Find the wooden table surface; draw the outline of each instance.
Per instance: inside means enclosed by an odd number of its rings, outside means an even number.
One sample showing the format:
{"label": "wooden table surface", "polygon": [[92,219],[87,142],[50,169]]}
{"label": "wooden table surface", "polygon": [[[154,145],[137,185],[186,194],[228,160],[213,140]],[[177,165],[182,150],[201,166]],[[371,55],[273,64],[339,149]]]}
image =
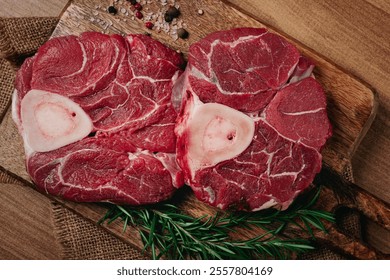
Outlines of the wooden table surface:
{"label": "wooden table surface", "polygon": [[[242,11],[296,39],[338,65],[361,80],[372,86],[378,94],[380,102],[377,117],[358,149],[353,159],[353,170],[356,183],[373,194],[390,203],[390,71],[390,0],[358,0],[354,1],[332,0],[317,1],[301,0],[265,0],[261,1],[251,0],[228,0]],[[0,188],[0,259],[51,259],[60,257],[61,248],[54,236],[53,226],[47,216],[51,200],[29,188],[14,184],[12,188]],[[68,0],[25,0],[21,5],[15,5],[15,1],[7,0],[0,0],[0,17],[59,16],[66,5]],[[8,202],[16,192],[23,193],[23,198],[35,202],[26,208],[22,201],[17,209]],[[48,237],[44,240],[36,239],[43,234]],[[383,237],[386,243],[390,240],[388,234]]]}

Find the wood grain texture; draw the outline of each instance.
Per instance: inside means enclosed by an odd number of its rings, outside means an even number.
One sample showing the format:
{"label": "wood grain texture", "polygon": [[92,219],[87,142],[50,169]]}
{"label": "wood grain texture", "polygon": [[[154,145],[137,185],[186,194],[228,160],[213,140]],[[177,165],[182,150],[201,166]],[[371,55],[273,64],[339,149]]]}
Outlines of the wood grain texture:
{"label": "wood grain texture", "polygon": [[0,17],[56,17],[60,15],[69,0],[26,0],[19,2],[16,6],[14,0],[0,0]]}
{"label": "wood grain texture", "polygon": [[373,247],[377,248],[380,252],[389,254],[390,250],[390,235],[389,231],[380,226],[376,223],[375,223],[370,220],[366,220],[364,224],[363,230],[363,234],[365,237],[365,241],[367,244],[371,244]]}
{"label": "wood grain texture", "polygon": [[0,195],[1,199],[0,210],[0,224],[8,226],[2,226],[0,232],[0,259],[61,259],[62,253],[62,249],[56,238],[55,230],[51,208],[51,201],[31,188],[20,184],[0,183]]}
{"label": "wood grain texture", "polygon": [[390,1],[383,0],[331,1],[333,0],[317,1],[300,0],[296,1],[267,0],[263,1],[239,0],[226,0],[242,10],[263,22],[281,30],[301,42],[305,45],[328,58],[344,69],[373,86],[378,93],[380,102],[377,117],[367,135],[357,150],[352,160],[356,183],[370,192],[390,203],[390,193],[388,185],[390,181],[390,152],[390,84],[390,26]]}

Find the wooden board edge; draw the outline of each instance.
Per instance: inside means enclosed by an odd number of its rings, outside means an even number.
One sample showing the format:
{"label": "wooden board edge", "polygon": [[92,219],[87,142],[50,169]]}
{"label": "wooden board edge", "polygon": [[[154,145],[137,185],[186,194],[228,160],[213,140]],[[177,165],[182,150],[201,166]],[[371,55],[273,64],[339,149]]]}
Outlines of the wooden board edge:
{"label": "wooden board edge", "polygon": [[[64,14],[72,3],[73,2],[72,0],[68,0],[66,4],[61,11],[58,16],[58,19],[61,19]],[[58,25],[57,23],[56,27],[56,29]],[[53,31],[54,33],[54,30]]]}
{"label": "wooden board edge", "polygon": [[[371,127],[376,117],[379,105],[379,95],[377,91],[372,87],[370,85],[366,85],[366,87],[370,89],[373,95],[373,100],[372,109],[370,114],[364,126],[363,126],[358,138],[357,137],[353,146],[352,145],[351,156],[351,160],[354,155],[360,144],[364,138]],[[362,82],[358,79],[355,79],[360,82]]]}

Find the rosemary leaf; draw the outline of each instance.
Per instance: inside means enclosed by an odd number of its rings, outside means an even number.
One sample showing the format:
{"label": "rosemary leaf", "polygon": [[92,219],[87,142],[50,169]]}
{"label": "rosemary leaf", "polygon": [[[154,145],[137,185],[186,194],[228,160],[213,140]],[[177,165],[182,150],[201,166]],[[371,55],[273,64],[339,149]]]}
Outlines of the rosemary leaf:
{"label": "rosemary leaf", "polygon": [[[326,232],[326,228],[323,221],[334,222],[334,216],[330,213],[312,208],[315,204],[320,194],[320,188],[315,188],[303,199],[296,200],[286,211],[279,211],[270,209],[252,213],[220,213],[210,216],[193,217],[184,213],[176,206],[170,203],[162,204],[151,207],[135,207],[111,205],[99,223],[106,221],[110,223],[119,218],[124,222],[123,228],[124,232],[128,225],[138,228],[144,246],[143,252],[149,251],[154,259],[166,258],[171,259],[245,259],[264,258],[287,259],[294,255],[306,252],[314,248],[310,240],[300,239],[279,238],[290,224],[300,227],[302,231],[314,237],[313,228]],[[250,228],[252,227],[262,228],[265,233],[247,240],[232,240],[230,234],[240,228]]]}
{"label": "rosemary leaf", "polygon": [[306,228],[305,228],[300,225],[298,226],[302,228],[302,229],[306,229],[307,231],[310,235],[310,236],[314,237],[314,234],[312,229],[309,223],[305,217],[300,217],[300,219],[303,223]]}

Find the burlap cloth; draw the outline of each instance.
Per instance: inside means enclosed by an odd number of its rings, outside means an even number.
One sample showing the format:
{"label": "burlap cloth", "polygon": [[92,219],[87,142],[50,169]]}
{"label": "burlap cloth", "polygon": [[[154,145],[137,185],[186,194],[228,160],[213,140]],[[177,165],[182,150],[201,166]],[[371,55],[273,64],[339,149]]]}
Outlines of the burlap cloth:
{"label": "burlap cloth", "polygon": [[[57,235],[58,241],[62,246],[63,252],[61,258],[66,259],[91,259],[95,260],[102,259],[145,259],[143,255],[128,244],[115,237],[95,224],[88,221],[53,201],[52,207],[55,231]],[[9,106],[13,90],[13,83],[16,71],[26,57],[34,54],[39,46],[43,44],[50,36],[58,21],[58,18],[0,18],[0,120],[2,120],[6,111]],[[339,226],[344,229],[347,234],[358,238],[361,234],[358,213],[346,213],[345,218],[339,221]],[[344,256],[329,248],[323,246],[301,257],[303,259],[345,259]],[[0,168],[0,183],[14,183],[16,179],[5,173]],[[346,179],[352,180],[352,170],[348,169],[345,174]]]}

